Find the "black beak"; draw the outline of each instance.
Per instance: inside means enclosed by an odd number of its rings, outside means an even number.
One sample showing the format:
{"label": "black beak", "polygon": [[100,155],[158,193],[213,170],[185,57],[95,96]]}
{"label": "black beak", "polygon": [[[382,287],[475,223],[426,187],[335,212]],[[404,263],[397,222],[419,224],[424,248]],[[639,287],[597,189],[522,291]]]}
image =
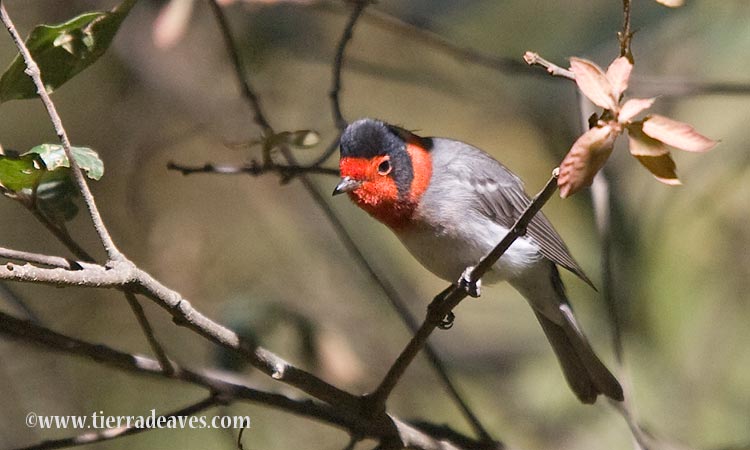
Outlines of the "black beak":
{"label": "black beak", "polygon": [[362,181],[353,179],[349,177],[343,177],[340,182],[335,188],[332,194],[333,196],[347,192],[350,192],[356,189],[362,185]]}

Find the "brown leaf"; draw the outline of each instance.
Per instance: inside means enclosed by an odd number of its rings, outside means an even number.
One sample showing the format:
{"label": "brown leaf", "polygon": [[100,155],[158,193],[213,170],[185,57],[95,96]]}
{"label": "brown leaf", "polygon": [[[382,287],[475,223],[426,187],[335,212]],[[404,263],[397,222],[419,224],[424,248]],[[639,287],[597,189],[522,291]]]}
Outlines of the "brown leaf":
{"label": "brown leaf", "polygon": [[709,150],[715,146],[717,142],[702,135],[695,131],[691,125],[658,115],[652,115],[643,120],[643,131],[644,133],[673,147],[687,151],[696,152],[704,152]]}
{"label": "brown leaf", "polygon": [[680,185],[681,183],[675,172],[676,166],[669,153],[658,156],[651,156],[637,155],[636,157],[643,166],[647,168],[660,182],[670,185]]}
{"label": "brown leaf", "polygon": [[612,87],[612,94],[616,102],[618,101],[627,88],[633,65],[626,57],[622,56],[615,59],[610,65],[607,70],[606,76]]}
{"label": "brown leaf", "polygon": [[661,156],[669,153],[669,151],[664,143],[658,140],[652,138],[643,133],[642,128],[642,122],[638,122],[627,126],[629,143],[629,151],[634,156],[650,156],[652,157]]}
{"label": "brown leaf", "polygon": [[558,179],[558,185],[560,189],[560,197],[565,198],[576,193],[584,187],[591,185],[595,175],[604,165],[612,151],[618,133],[610,124],[590,129],[578,138],[560,165],[560,173]]}
{"label": "brown leaf", "polygon": [[584,95],[596,105],[605,109],[613,110],[617,107],[617,102],[614,96],[612,86],[606,75],[599,66],[592,62],[581,58],[570,57],[571,70],[575,75],[575,80],[579,88]]}
{"label": "brown leaf", "polygon": [[621,106],[618,118],[619,122],[624,123],[628,122],[644,110],[650,108],[653,104],[656,98],[650,98],[648,99],[629,99]]}

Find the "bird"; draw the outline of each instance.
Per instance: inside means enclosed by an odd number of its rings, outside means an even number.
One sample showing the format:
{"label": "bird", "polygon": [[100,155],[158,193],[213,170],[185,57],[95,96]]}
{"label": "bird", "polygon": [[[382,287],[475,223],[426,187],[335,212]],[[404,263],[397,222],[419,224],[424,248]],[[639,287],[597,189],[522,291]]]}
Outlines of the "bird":
{"label": "bird", "polygon": [[[392,230],[412,255],[427,269],[442,279],[456,284],[468,268],[475,266],[505,235],[530,202],[520,178],[483,150],[461,141],[438,137],[422,137],[404,128],[371,118],[363,118],[349,124],[340,136],[340,180],[332,195],[347,193],[355,204]],[[581,402],[592,405],[600,394],[617,401],[623,401],[623,390],[618,381],[594,352],[575,317],[557,266],[569,270],[595,289],[594,285],[571,255],[567,247],[548,219],[540,212],[533,217],[524,236],[519,237],[483,277],[484,284],[506,281],[528,301],[558,360],[567,383]]]}

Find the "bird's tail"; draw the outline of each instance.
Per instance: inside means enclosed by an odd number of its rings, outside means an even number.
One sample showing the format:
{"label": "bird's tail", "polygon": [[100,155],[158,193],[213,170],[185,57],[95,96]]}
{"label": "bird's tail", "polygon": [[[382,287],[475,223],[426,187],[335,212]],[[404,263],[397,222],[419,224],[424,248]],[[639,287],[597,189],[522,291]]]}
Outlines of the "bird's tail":
{"label": "bird's tail", "polygon": [[[548,272],[544,275],[538,274],[534,286],[537,290],[542,286],[547,288],[535,293],[528,289],[529,284],[515,285],[532,304],[532,308],[560,363],[566,380],[578,398],[585,403],[594,403],[599,393],[618,401],[623,401],[623,391],[618,381],[595,354],[578,323],[565,293],[565,289],[556,266],[550,262],[547,266],[539,266]],[[548,276],[552,279],[549,285],[539,285],[539,276]]]}
{"label": "bird's tail", "polygon": [[568,304],[564,302],[560,305],[564,318],[563,324],[558,324],[549,319],[535,309],[535,314],[545,333],[561,365],[566,380],[578,398],[585,403],[594,403],[598,395],[602,394],[617,401],[622,401],[624,397],[622,388],[617,380],[596,355],[578,325]]}

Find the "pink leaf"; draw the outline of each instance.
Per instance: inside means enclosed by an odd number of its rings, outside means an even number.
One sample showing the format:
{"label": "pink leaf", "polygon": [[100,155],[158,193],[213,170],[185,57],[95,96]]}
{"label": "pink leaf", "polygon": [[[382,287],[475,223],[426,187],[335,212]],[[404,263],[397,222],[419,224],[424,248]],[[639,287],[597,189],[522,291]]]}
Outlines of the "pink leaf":
{"label": "pink leaf", "polygon": [[612,151],[618,133],[610,124],[605,126],[592,128],[578,138],[560,165],[560,171],[558,182],[561,197],[565,198],[576,193],[584,187],[591,185],[595,175],[604,165]]}
{"label": "pink leaf", "polygon": [[626,57],[618,57],[610,65],[607,70],[606,76],[612,87],[613,98],[618,101],[627,88],[633,65]]}
{"label": "pink leaf", "polygon": [[648,156],[652,157],[661,156],[669,153],[669,151],[664,143],[658,140],[652,138],[646,135],[642,131],[642,122],[638,122],[627,126],[629,143],[629,151],[634,156]]}
{"label": "pink leaf", "polygon": [[599,66],[592,62],[581,58],[570,57],[571,66],[571,70],[575,75],[575,80],[581,92],[595,104],[600,107],[610,110],[614,110],[617,105],[610,82],[607,77]]}
{"label": "pink leaf", "polygon": [[621,106],[618,118],[618,122],[624,123],[628,122],[644,110],[650,108],[653,104],[656,98],[650,98],[648,99],[629,99]]}
{"label": "pink leaf", "polygon": [[635,156],[660,182],[670,185],[680,185],[681,183],[675,172],[676,166],[669,153],[657,156]]}
{"label": "pink leaf", "polygon": [[702,135],[695,131],[691,125],[658,115],[652,115],[643,120],[643,132],[653,138],[661,141],[673,147],[687,151],[696,152],[704,152],[709,150],[715,146],[717,142]]}

